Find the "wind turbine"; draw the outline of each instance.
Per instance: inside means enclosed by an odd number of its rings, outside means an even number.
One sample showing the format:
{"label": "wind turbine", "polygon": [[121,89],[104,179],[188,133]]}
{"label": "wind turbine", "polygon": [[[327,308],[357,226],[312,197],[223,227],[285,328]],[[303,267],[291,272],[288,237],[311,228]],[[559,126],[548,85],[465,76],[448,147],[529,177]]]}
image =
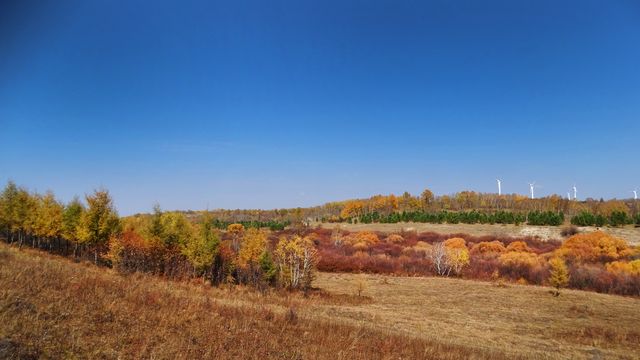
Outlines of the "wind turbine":
{"label": "wind turbine", "polygon": [[571,196],[570,192],[567,192],[567,196],[568,200],[571,200]]}
{"label": "wind turbine", "polygon": [[574,196],[573,197],[574,200],[577,200],[577,188],[575,184],[574,183],[573,188],[572,186]]}
{"label": "wind turbine", "polygon": [[536,198],[534,196],[534,192],[535,182],[531,182],[533,183],[529,183],[531,198],[532,199]]}
{"label": "wind turbine", "polygon": [[498,188],[498,194],[500,197],[501,193],[501,181],[500,179],[496,179]]}
{"label": "wind turbine", "polygon": [[637,189],[636,189],[632,190],[632,191],[634,195],[634,200],[637,200],[638,199],[637,192],[638,192]]}

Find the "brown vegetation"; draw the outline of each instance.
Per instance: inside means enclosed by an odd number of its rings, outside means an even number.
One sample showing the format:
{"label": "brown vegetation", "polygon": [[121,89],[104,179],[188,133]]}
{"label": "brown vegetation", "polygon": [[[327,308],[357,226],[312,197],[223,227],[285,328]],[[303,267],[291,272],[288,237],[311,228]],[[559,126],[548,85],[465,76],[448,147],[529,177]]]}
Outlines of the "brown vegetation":
{"label": "brown vegetation", "polygon": [[338,242],[332,241],[328,230],[320,228],[314,230],[320,257],[318,270],[330,272],[358,272],[417,276],[458,276],[469,279],[494,280],[495,277],[524,284],[551,285],[549,258],[560,257],[566,259],[570,278],[567,287],[616,294],[640,296],[640,273],[634,269],[640,258],[640,249],[629,245],[623,240],[602,232],[582,233],[572,236],[563,243],[556,241],[544,241],[533,237],[516,238],[487,236],[477,237],[464,234],[449,235],[432,233],[403,232],[398,241],[362,241],[353,239],[375,239],[385,236],[369,231],[351,233],[341,230],[342,238],[353,240]]}
{"label": "brown vegetation", "polygon": [[195,283],[169,281],[140,273],[126,275],[85,262],[79,263],[31,250],[19,250],[0,243],[0,358],[146,358],[169,359],[203,358],[360,359],[383,358],[478,359],[557,358],[590,359],[594,357],[632,359],[640,352],[640,334],[636,326],[640,319],[638,299],[567,290],[558,298],[548,296],[549,288],[517,285],[495,286],[489,283],[443,278],[416,278],[320,273],[314,284],[320,288],[307,294],[278,291],[259,292],[243,286],[217,288]]}
{"label": "brown vegetation", "polygon": [[324,316],[323,311],[333,308],[348,309],[367,305],[367,298],[348,294],[333,294],[316,290],[306,296],[285,291],[257,292],[242,286],[215,288],[195,283],[168,281],[144,274],[122,275],[112,270],[49,255],[32,250],[21,251],[0,243],[0,357],[56,359],[63,358],[94,358],[107,359],[130,358],[181,359],[205,358],[280,359],[369,359],[373,358],[494,359],[512,358],[499,349],[486,349],[454,344],[444,339],[430,339],[411,336],[396,331],[377,328],[368,324],[355,325],[351,316]]}

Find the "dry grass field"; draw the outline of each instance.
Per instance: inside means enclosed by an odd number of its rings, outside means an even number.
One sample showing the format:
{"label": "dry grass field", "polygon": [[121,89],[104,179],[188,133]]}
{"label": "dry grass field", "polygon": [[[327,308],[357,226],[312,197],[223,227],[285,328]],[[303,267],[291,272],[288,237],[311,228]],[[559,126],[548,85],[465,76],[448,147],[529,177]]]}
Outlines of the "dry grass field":
{"label": "dry grass field", "polygon": [[372,302],[366,305],[333,307],[323,305],[322,312],[327,316],[348,318],[357,323],[432,340],[445,340],[449,343],[474,347],[478,349],[498,350],[511,356],[521,355],[530,358],[562,358],[566,359],[615,358],[640,358],[640,299],[569,290],[564,290],[559,298],[549,295],[550,288],[524,285],[501,285],[484,282],[444,278],[394,277],[372,275],[334,274],[322,273],[316,281],[315,285],[332,293],[354,294],[358,289],[364,288],[363,295],[371,298]]}
{"label": "dry grass field", "polygon": [[[398,232],[402,231],[433,232],[444,234],[449,234],[462,233],[476,236],[491,235],[517,237],[528,236],[537,236],[543,239],[562,239],[561,231],[563,227],[553,226],[537,226],[505,224],[440,224],[418,223],[407,223],[385,224],[376,223],[370,224],[354,224],[342,223],[338,224],[330,223],[317,223],[313,225],[331,229],[337,226],[345,230],[352,231],[360,231],[364,230],[377,231],[388,233]],[[640,245],[640,228],[629,226],[619,228],[605,227],[601,228],[589,227],[579,227],[580,232],[591,232],[599,229],[612,235],[626,240],[632,245]]]}
{"label": "dry grass field", "polygon": [[411,278],[341,274],[320,274],[314,285],[320,289],[308,295],[274,291],[262,293],[243,287],[212,288],[199,282],[174,282],[139,274],[124,276],[113,271],[31,250],[19,250],[0,243],[0,358],[85,358],[90,359],[144,358],[163,359],[223,358],[251,359],[266,358],[295,359],[470,359],[555,358],[578,359],[608,358],[637,359],[640,355],[640,299],[567,290],[557,299],[548,294],[549,288],[516,285],[500,286],[489,283],[437,278]]}

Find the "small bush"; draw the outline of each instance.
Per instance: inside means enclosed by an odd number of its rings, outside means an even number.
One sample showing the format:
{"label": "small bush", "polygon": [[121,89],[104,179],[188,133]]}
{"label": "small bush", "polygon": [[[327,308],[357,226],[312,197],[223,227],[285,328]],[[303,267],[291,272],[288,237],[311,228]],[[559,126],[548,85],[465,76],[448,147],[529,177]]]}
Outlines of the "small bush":
{"label": "small bush", "polygon": [[574,225],[569,225],[571,226],[566,226],[561,229],[561,234],[563,237],[567,237],[575,235],[579,233],[579,229]]}

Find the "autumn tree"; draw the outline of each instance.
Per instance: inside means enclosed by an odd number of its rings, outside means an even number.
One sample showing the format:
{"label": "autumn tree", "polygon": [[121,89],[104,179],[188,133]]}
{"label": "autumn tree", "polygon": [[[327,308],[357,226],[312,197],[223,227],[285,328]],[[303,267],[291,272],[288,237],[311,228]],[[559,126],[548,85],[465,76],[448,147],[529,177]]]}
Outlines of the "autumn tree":
{"label": "autumn tree", "polygon": [[164,233],[162,221],[162,216],[163,214],[159,204],[155,204],[153,207],[153,213],[149,223],[145,230],[146,230],[147,236],[158,239],[159,240],[163,237]]}
{"label": "autumn tree", "polygon": [[341,217],[346,219],[349,218],[361,216],[364,209],[364,202],[359,200],[352,200],[346,202],[340,214]]}
{"label": "autumn tree", "polygon": [[570,276],[566,265],[563,259],[559,257],[553,257],[549,262],[551,267],[550,271],[549,282],[552,286],[556,288],[553,296],[560,296],[560,289],[568,285]]}
{"label": "autumn tree", "polygon": [[405,191],[399,199],[398,202],[398,206],[401,211],[416,211],[420,209],[421,207],[420,200],[414,197],[409,193]]}
{"label": "autumn tree", "polygon": [[32,240],[32,245],[33,247],[34,233],[34,228],[36,223],[38,203],[36,196],[32,196],[25,188],[19,188],[17,194],[15,212],[14,210],[15,229],[18,233],[19,242],[20,246],[30,239]]}
{"label": "autumn tree", "polygon": [[428,189],[425,189],[421,194],[420,198],[422,205],[425,210],[429,209],[433,203],[434,199],[434,195],[432,191]]}
{"label": "autumn tree", "polygon": [[116,235],[120,229],[120,222],[109,193],[105,190],[97,190],[92,194],[85,197],[87,204],[87,210],[82,215],[78,232],[81,244],[93,246],[94,250],[94,260],[97,265],[99,252],[103,246],[107,244],[110,237]]}
{"label": "autumn tree", "polygon": [[50,250],[52,245],[51,241],[58,241],[62,234],[63,226],[63,206],[55,199],[54,194],[49,190],[45,195],[37,198],[38,204],[36,209],[34,229],[36,235],[39,243],[44,240],[48,243]]}
{"label": "autumn tree", "polygon": [[[237,262],[239,269],[245,280],[256,285],[257,285],[262,277],[260,263],[261,258],[267,250],[267,241],[268,233],[264,230],[252,228],[245,232],[242,244],[238,253]],[[263,261],[267,261],[267,259],[263,259]]]}
{"label": "autumn tree", "polygon": [[428,249],[427,256],[432,262],[436,274],[443,276],[449,276],[452,272],[455,274],[459,274],[463,268],[469,264],[470,260],[468,248],[466,246],[466,241],[461,238],[452,238],[442,242],[438,242]]}
{"label": "autumn tree", "polygon": [[451,270],[455,274],[460,274],[461,270],[469,264],[470,260],[468,248],[466,246],[466,241],[461,238],[450,238],[444,242],[444,247],[445,245],[447,255],[446,259]]}
{"label": "autumn tree", "polygon": [[203,280],[209,275],[211,275],[213,263],[219,249],[220,240],[218,233],[212,226],[210,218],[206,217],[200,224],[198,233],[182,246],[182,252],[191,264],[193,266],[194,274],[197,276],[202,276]]}
{"label": "autumn tree", "polygon": [[289,289],[301,289],[306,290],[310,287],[315,275],[317,259],[317,251],[314,246],[313,242],[310,238],[297,235],[291,236],[282,236],[279,241],[276,247],[275,254],[279,277],[281,285]]}
{"label": "autumn tree", "polygon": [[245,229],[244,225],[237,223],[232,224],[228,225],[227,229],[227,233],[230,235],[232,243],[231,244],[232,249],[237,252],[240,248],[240,243],[244,233]]}
{"label": "autumn tree", "polygon": [[0,224],[6,233],[6,237],[10,243],[13,241],[14,234],[20,227],[19,221],[16,213],[18,204],[19,189],[13,181],[9,181],[0,196],[0,213],[2,217],[0,220]]}
{"label": "autumn tree", "polygon": [[84,207],[77,197],[76,197],[64,207],[62,218],[62,237],[66,240],[74,245],[74,250],[73,255],[77,257],[77,250],[79,242],[79,227],[81,223],[81,219],[85,209]]}
{"label": "autumn tree", "polygon": [[176,212],[164,212],[161,217],[161,222],[162,234],[161,238],[164,246],[169,247],[182,246],[194,236],[192,223],[186,218],[184,214]]}
{"label": "autumn tree", "polygon": [[450,273],[451,269],[448,262],[447,255],[447,250],[443,242],[438,242],[432,246],[427,254],[433,265],[435,271],[437,275],[446,276]]}

